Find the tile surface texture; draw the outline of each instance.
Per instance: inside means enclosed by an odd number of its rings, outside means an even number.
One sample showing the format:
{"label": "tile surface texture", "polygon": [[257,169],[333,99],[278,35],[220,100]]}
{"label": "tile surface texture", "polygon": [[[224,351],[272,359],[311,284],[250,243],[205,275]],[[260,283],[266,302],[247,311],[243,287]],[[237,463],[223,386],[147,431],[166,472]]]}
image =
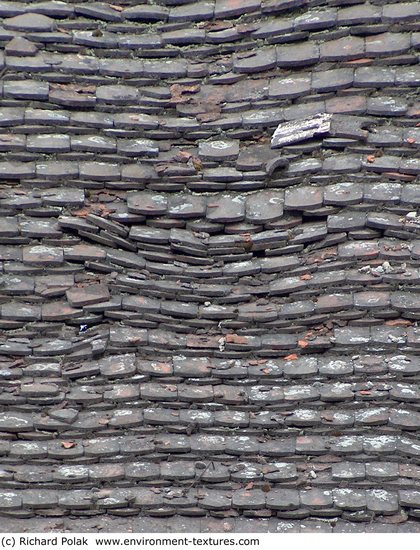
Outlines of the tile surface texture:
{"label": "tile surface texture", "polygon": [[418,3],[375,0],[177,0],[74,2],[1,2],[0,108],[0,517],[4,530],[44,532],[60,526],[65,531],[210,532],[419,532],[420,507],[420,209]]}

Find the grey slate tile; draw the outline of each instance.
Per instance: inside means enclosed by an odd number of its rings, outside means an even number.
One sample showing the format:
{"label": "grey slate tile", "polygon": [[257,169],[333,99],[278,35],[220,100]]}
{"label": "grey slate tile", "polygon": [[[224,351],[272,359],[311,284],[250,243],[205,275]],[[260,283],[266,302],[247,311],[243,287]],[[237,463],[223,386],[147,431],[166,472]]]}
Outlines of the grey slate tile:
{"label": "grey slate tile", "polygon": [[169,22],[200,21],[208,20],[213,18],[214,10],[214,1],[207,1],[205,2],[199,2],[190,4],[188,3],[184,5],[182,4],[170,8],[169,15]]}
{"label": "grey slate tile", "polygon": [[350,87],[353,85],[353,69],[342,68],[344,69],[336,69],[328,71],[312,72],[312,89],[317,92],[325,92]]}
{"label": "grey slate tile", "polygon": [[396,98],[387,96],[389,97],[384,97],[368,98],[367,109],[368,114],[379,116],[403,116],[407,109],[407,105],[406,101],[402,98]]}
{"label": "grey slate tile", "polygon": [[168,16],[168,9],[164,6],[139,5],[139,6],[130,7],[123,10],[122,14],[123,18],[130,20],[145,22],[166,20]]}
{"label": "grey slate tile", "polygon": [[107,286],[102,284],[94,284],[86,286],[79,288],[73,287],[66,292],[67,299],[72,307],[79,307],[105,301],[110,297],[109,291]]}
{"label": "grey slate tile", "polygon": [[277,47],[277,65],[281,68],[310,66],[318,62],[320,54],[318,46],[314,43],[308,42],[306,43],[290,46],[281,46]]}
{"label": "grey slate tile", "polygon": [[58,265],[62,264],[63,260],[63,249],[56,247],[51,247],[39,245],[37,245],[30,247],[25,247],[23,250],[23,262],[28,263],[35,265],[47,266],[48,265]]}
{"label": "grey slate tile", "polygon": [[44,82],[26,80],[22,81],[8,81],[3,84],[3,96],[16,99],[48,100],[49,86],[48,82]]}
{"label": "grey slate tile", "polygon": [[304,75],[302,76],[294,76],[277,79],[276,78],[270,79],[269,90],[269,97],[279,99],[291,99],[310,94],[311,88],[311,80],[310,75]]}
{"label": "grey slate tile", "polygon": [[103,136],[91,135],[92,136],[70,136],[70,147],[72,151],[88,152],[97,153],[115,153],[117,150],[117,145],[115,139]]}
{"label": "grey slate tile", "polygon": [[286,19],[275,19],[273,20],[268,20],[261,24],[257,30],[252,33],[253,37],[258,38],[269,38],[273,36],[281,36],[285,33],[294,31],[294,20]]}
{"label": "grey slate tile", "polygon": [[380,56],[387,55],[395,55],[403,53],[409,49],[411,45],[410,40],[410,35],[407,33],[385,33],[372,36],[366,38],[366,55]]}
{"label": "grey slate tile", "polygon": [[342,26],[364,24],[372,24],[381,22],[381,9],[370,4],[359,5],[351,6],[338,10],[337,17],[337,23]]}
{"label": "grey slate tile", "polygon": [[234,5],[228,0],[216,0],[214,14],[215,18],[220,18],[222,19],[232,17],[236,17],[259,9],[261,5],[261,0],[246,0],[239,6]]}
{"label": "grey slate tile", "polygon": [[98,19],[102,21],[106,21],[115,22],[121,21],[121,12],[115,9],[105,3],[99,2],[90,2],[88,5],[84,4],[77,4],[74,8],[76,14],[80,14],[86,17],[94,19]]}
{"label": "grey slate tile", "polygon": [[320,47],[320,62],[333,61],[339,61],[355,59],[362,57],[365,53],[365,44],[364,39],[353,36],[349,36],[325,42]]}
{"label": "grey slate tile", "polygon": [[96,103],[96,99],[94,95],[85,94],[81,94],[77,92],[56,89],[50,90],[49,95],[49,101],[54,104],[61,105],[65,107],[89,108],[93,108]]}
{"label": "grey slate tile", "polygon": [[36,55],[38,50],[38,46],[32,42],[21,36],[16,36],[7,43],[5,47],[5,51],[8,55],[15,56],[31,56]]}
{"label": "grey slate tile", "polygon": [[69,136],[62,134],[40,134],[35,136],[28,136],[27,141],[27,150],[31,152],[54,153],[61,153],[70,151],[70,140]]}
{"label": "grey slate tile", "polygon": [[117,145],[117,152],[121,155],[132,157],[157,157],[159,153],[159,149],[157,143],[151,140],[142,138],[141,139],[127,140],[118,140]]}
{"label": "grey slate tile", "polygon": [[124,105],[129,104],[134,101],[135,103],[139,97],[138,89],[127,86],[119,85],[106,85],[97,87],[96,92],[96,96],[99,102],[106,103],[110,103],[118,105]]}
{"label": "grey slate tile", "polygon": [[25,9],[22,3],[18,2],[9,2],[6,4],[2,5],[1,9],[1,13],[0,11],[2,17],[13,17],[13,16],[21,14],[25,12]]}
{"label": "grey slate tile", "polygon": [[267,505],[270,509],[277,510],[291,510],[299,508],[300,500],[299,491],[292,489],[273,489],[267,496]]}
{"label": "grey slate tile", "polygon": [[243,220],[245,216],[245,205],[244,201],[241,197],[225,194],[214,200],[207,202],[207,213],[206,215],[207,219],[213,222],[231,223]]}
{"label": "grey slate tile", "polygon": [[200,143],[198,153],[200,158],[211,161],[216,161],[235,160],[239,153],[239,141],[218,140],[216,141],[206,141]]}
{"label": "grey slate tile", "polygon": [[53,19],[45,15],[32,13],[26,13],[9,18],[6,18],[3,23],[6,29],[11,29],[19,31],[23,31],[40,32],[53,30],[55,26],[55,23]]}
{"label": "grey slate tile", "polygon": [[74,9],[73,6],[51,0],[37,3],[32,8],[34,13],[38,13],[51,16],[58,19],[63,19],[67,17],[71,17],[74,13]]}
{"label": "grey slate tile", "polygon": [[250,73],[260,72],[272,69],[276,66],[277,58],[275,49],[264,50],[262,49],[248,57],[237,57],[234,61],[233,67],[236,72],[249,74]]}
{"label": "grey slate tile", "polygon": [[334,503],[338,508],[346,510],[353,511],[365,510],[367,506],[366,496],[365,491],[344,488],[342,489],[333,489],[333,495]]}

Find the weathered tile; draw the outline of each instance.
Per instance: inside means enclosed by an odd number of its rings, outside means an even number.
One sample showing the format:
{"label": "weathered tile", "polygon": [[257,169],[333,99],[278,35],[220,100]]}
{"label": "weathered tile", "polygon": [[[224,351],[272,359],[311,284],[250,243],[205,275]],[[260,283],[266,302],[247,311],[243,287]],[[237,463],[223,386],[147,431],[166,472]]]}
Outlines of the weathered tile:
{"label": "weathered tile", "polygon": [[241,196],[223,195],[207,202],[207,219],[213,222],[230,223],[238,222],[243,220],[245,216],[245,202]]}
{"label": "weathered tile", "polygon": [[41,245],[36,245],[31,247],[25,247],[23,250],[23,260],[25,263],[42,266],[55,265],[61,265],[64,259],[63,252],[63,248],[45,246]]}
{"label": "weathered tile", "polygon": [[55,23],[53,19],[45,15],[32,13],[26,13],[24,14],[18,15],[4,20],[3,24],[6,29],[11,29],[19,31],[41,32],[45,32],[53,30],[55,26]]}
{"label": "weathered tile", "polygon": [[296,45],[288,46],[281,46],[277,47],[277,65],[281,68],[298,67],[309,66],[318,62],[320,55],[318,46],[312,42],[307,42]]}
{"label": "weathered tile", "polygon": [[49,86],[48,82],[41,82],[33,80],[25,80],[21,81],[8,81],[3,84],[3,91],[4,97],[12,98],[14,99],[43,100],[48,100],[49,90]]}
{"label": "weathered tile", "polygon": [[38,50],[38,46],[34,43],[21,36],[16,36],[7,43],[5,47],[5,51],[8,55],[15,56],[23,56],[23,57],[36,55]]}
{"label": "weathered tile", "polygon": [[165,214],[167,210],[167,197],[158,193],[154,194],[144,192],[139,193],[131,193],[127,195],[127,201],[128,211],[145,215],[158,216]]}
{"label": "weathered tile", "polygon": [[233,63],[233,67],[236,72],[249,74],[250,73],[262,72],[267,70],[272,69],[276,66],[277,58],[275,49],[260,49],[259,51],[248,54],[245,56],[238,55]]}
{"label": "weathered tile", "polygon": [[66,291],[66,295],[67,299],[72,307],[83,307],[83,306],[105,301],[109,299],[110,296],[109,291],[107,286],[102,284],[94,284],[81,287],[74,287]]}
{"label": "weathered tile", "polygon": [[298,120],[291,122],[280,124],[274,133],[271,141],[271,145],[273,148],[291,144],[297,142],[310,138],[316,135],[329,132],[331,115],[324,114],[322,115],[316,115],[309,119]]}
{"label": "weathered tile", "polygon": [[310,93],[311,89],[311,78],[309,74],[304,76],[294,76],[278,79],[271,79],[269,86],[269,97],[277,99],[299,98]]}
{"label": "weathered tile", "polygon": [[232,160],[236,159],[239,153],[239,141],[221,140],[217,140],[215,141],[205,141],[200,143],[198,153],[201,158],[207,160],[219,161]]}
{"label": "weathered tile", "polygon": [[110,344],[112,345],[126,347],[137,346],[141,346],[147,344],[147,331],[143,329],[139,329],[132,327],[116,327],[110,329]]}
{"label": "weathered tile", "polygon": [[323,205],[323,192],[321,188],[317,187],[308,187],[304,186],[296,189],[287,189],[285,195],[285,207],[290,210],[295,210],[316,209]]}
{"label": "weathered tile", "polygon": [[232,17],[236,17],[259,9],[261,5],[261,0],[245,0],[240,6],[230,0],[216,0],[215,6],[215,10],[214,14],[215,18],[222,19]]}
{"label": "weathered tile", "polygon": [[365,44],[364,39],[354,36],[349,36],[325,42],[320,46],[320,62],[329,61],[341,61],[345,60],[356,59],[363,56],[365,52]]}
{"label": "weathered tile", "polygon": [[115,355],[105,358],[101,359],[99,367],[102,375],[108,378],[117,378],[125,376],[134,374],[136,371],[136,367],[133,354],[126,354],[124,355]]}
{"label": "weathered tile", "polygon": [[130,20],[145,22],[158,21],[162,20],[166,20],[168,13],[168,8],[161,6],[140,5],[138,6],[130,7],[123,10],[122,14],[123,18]]}

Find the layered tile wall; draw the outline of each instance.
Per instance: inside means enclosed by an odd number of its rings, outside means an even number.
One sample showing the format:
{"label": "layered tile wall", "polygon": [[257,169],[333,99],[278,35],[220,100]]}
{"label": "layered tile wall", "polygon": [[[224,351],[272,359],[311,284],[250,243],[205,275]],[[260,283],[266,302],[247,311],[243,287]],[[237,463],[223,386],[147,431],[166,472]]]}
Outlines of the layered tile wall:
{"label": "layered tile wall", "polygon": [[[420,230],[418,59],[419,3],[341,0],[223,0],[209,1],[161,0],[157,2],[1,2],[0,108],[0,515],[15,520],[70,518],[198,518],[219,531],[217,520],[227,521],[234,530],[250,519],[273,522],[273,529],[305,531],[306,520],[322,519],[329,530],[360,530],[371,524],[415,531],[420,512],[419,466]],[[278,124],[320,114],[332,114],[330,131],[302,142],[271,148],[270,140]]]}

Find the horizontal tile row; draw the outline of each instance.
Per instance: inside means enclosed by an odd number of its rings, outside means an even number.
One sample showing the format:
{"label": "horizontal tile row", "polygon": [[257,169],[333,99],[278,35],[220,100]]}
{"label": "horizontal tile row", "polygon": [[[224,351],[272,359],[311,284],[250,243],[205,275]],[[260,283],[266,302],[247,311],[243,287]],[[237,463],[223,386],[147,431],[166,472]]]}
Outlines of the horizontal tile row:
{"label": "horizontal tile row", "polygon": [[[257,52],[253,51],[241,52],[233,56],[230,64],[223,69],[219,66],[219,72],[226,73],[232,72],[238,74],[253,74],[277,68],[282,69],[313,66],[317,63],[330,62],[346,62],[363,58],[382,58],[406,53],[419,48],[419,33],[394,33],[384,32],[384,33],[366,37],[354,36],[347,36],[323,42],[319,45],[314,41],[299,42],[295,44],[261,48]],[[180,58],[175,60],[169,58],[149,60],[135,59],[131,60],[125,69],[121,69],[121,60],[103,61],[96,56],[49,52],[38,52],[34,55],[19,57],[12,49],[12,55],[7,54],[0,60],[0,64],[16,72],[42,73],[53,70],[68,74],[100,74],[102,63],[102,71],[109,76],[116,77],[124,76],[166,79],[180,78],[193,75],[198,62]],[[112,43],[112,35],[105,35],[104,39],[98,40],[93,32],[79,33],[82,42],[90,46],[105,46],[109,37],[111,46],[117,48],[117,42]],[[200,29],[193,31],[174,31],[174,38],[182,41],[184,35],[186,42],[196,34],[199,44],[205,37]],[[153,49],[160,46],[160,36],[156,39],[135,40],[133,46]],[[208,74],[209,67],[200,68],[200,77]]]}
{"label": "horizontal tile row", "polygon": [[[108,317],[112,318],[112,313],[120,311],[132,312],[120,317],[128,321],[132,319],[162,322],[178,319],[207,320],[209,325],[223,321],[223,327],[229,326],[228,320],[236,320],[240,323],[260,324],[289,319],[299,324],[303,318],[354,310],[362,319],[368,311],[376,319],[390,319],[400,317],[414,320],[419,319],[420,308],[419,295],[415,292],[394,292],[369,290],[352,293],[350,289],[346,294],[321,295],[316,299],[298,300],[284,304],[260,305],[254,302],[237,305],[224,305],[207,302],[202,306],[192,302],[174,301],[126,295],[121,298],[115,297],[111,298],[107,286],[103,284],[96,284],[73,289],[71,278],[64,277],[55,283],[46,281],[41,277],[34,288],[27,279],[27,294],[31,297],[33,292],[39,296],[48,297],[66,293],[67,301],[59,301],[49,302],[39,305],[24,301],[4,302],[0,307],[0,319],[30,322],[37,321],[59,321],[77,319],[88,313],[108,313]],[[13,287],[7,283],[11,280],[16,286],[26,282],[20,279],[13,281],[13,276],[3,277],[5,294],[14,294]],[[130,334],[135,338],[135,331],[127,330],[127,342],[131,341]],[[283,295],[277,287],[271,290],[271,295]],[[111,341],[120,339],[111,332]],[[314,285],[318,279],[315,274],[311,279]],[[335,272],[337,282],[341,272]],[[321,276],[320,285],[325,280]],[[299,289],[291,289],[291,293]]]}
{"label": "horizontal tile row", "polygon": [[[26,388],[30,380],[32,384],[39,384],[41,391],[52,384],[52,395],[56,395],[67,382],[79,380],[82,384],[89,384],[89,377],[96,376],[98,385],[84,389],[85,399],[89,399],[89,391],[93,392],[91,399],[96,400],[95,393],[107,392],[107,397],[116,402],[124,398],[125,392],[130,390],[132,398],[136,398],[138,388],[130,385],[143,381],[160,379],[163,383],[169,378],[173,384],[186,379],[192,386],[211,381],[216,383],[238,381],[245,385],[285,383],[291,380],[306,381],[313,378],[319,382],[324,379],[337,379],[345,375],[348,383],[359,382],[367,375],[376,384],[386,377],[387,381],[381,386],[375,386],[381,394],[382,401],[389,389],[395,387],[395,379],[415,377],[420,373],[420,363],[417,356],[408,354],[377,355],[356,355],[345,357],[340,355],[304,356],[288,359],[257,359],[227,360],[211,357],[188,357],[183,355],[157,360],[135,359],[132,375],[128,374],[124,384],[113,381],[113,392],[108,387],[108,377],[104,377],[101,373],[102,360],[77,362],[64,366],[56,360],[48,359],[26,364],[23,360],[17,363],[5,360],[1,364],[0,377],[5,385],[1,399],[3,403],[16,399],[15,390],[19,379]],[[354,386],[358,399],[369,401],[377,395],[369,381],[368,387]],[[75,390],[82,400],[81,388],[76,386]],[[242,403],[245,399],[245,393],[236,397]],[[316,422],[317,416],[313,414],[309,420]],[[410,392],[407,392],[407,400],[411,401]],[[12,401],[17,404],[22,401]],[[399,392],[400,398],[404,394]]]}
{"label": "horizontal tile row", "polygon": [[[390,237],[414,237],[420,233],[420,218],[415,211],[398,214],[392,212],[367,210],[368,204],[361,208],[345,208],[340,211],[335,207],[313,208],[320,221],[311,223],[296,216],[295,211],[303,211],[305,215],[311,215],[309,201],[318,199],[312,195],[319,194],[319,187],[298,189],[286,194],[285,202],[281,193],[265,192],[245,198],[230,195],[216,196],[207,202],[198,196],[173,196],[171,216],[164,223],[159,214],[159,207],[165,208],[164,196],[127,195],[128,214],[125,223],[131,225],[130,230],[118,222],[97,215],[95,205],[76,211],[74,216],[60,216],[61,211],[50,207],[66,209],[70,206],[84,206],[83,191],[60,188],[51,188],[32,197],[26,196],[18,203],[19,194],[0,200],[0,208],[24,211],[28,217],[5,215],[0,222],[0,244],[28,245],[38,238],[41,244],[57,244],[64,252],[61,260],[73,259],[81,245],[73,238],[74,247],[68,245],[68,229],[106,246],[114,248],[116,243],[128,251],[137,251],[147,259],[146,251],[151,251],[181,255],[202,258],[185,262],[199,265],[211,264],[230,253],[240,258],[222,258],[228,263],[250,259],[252,263],[243,263],[243,275],[250,267],[253,274],[275,272],[277,263],[281,271],[286,268],[291,270],[298,265],[287,265],[288,258],[293,262],[293,255],[282,261],[268,260],[269,256],[285,255],[289,252],[298,252],[315,241],[323,241],[328,246],[339,245],[337,254],[346,258],[356,255],[363,256],[363,246],[367,246],[366,258],[376,258],[380,252],[377,239],[382,233],[389,238],[388,250],[396,246]],[[16,251],[16,256],[31,264],[31,249],[38,249],[35,244]],[[410,251],[416,259],[417,241],[407,246],[405,254],[400,254],[400,258],[410,259]],[[415,201],[416,186],[406,187],[405,199]],[[264,262],[253,258],[253,253],[263,251],[266,257]],[[347,232],[355,239],[364,242],[356,244],[347,243]],[[106,214],[119,211],[115,202],[107,208]],[[137,216],[145,218],[147,213],[150,220],[148,225],[139,223]],[[50,215],[48,220],[43,219],[42,212]],[[285,210],[291,211],[292,215],[283,214]],[[152,204],[152,199],[158,199],[158,203]],[[101,255],[103,260],[106,256],[105,250]],[[48,247],[38,252],[48,252]],[[228,231],[224,235],[225,223]],[[37,263],[43,263],[41,256]],[[179,218],[184,211],[185,217]]]}
{"label": "horizontal tile row", "polygon": [[[22,180],[33,186],[37,177],[38,187],[45,187],[48,182],[57,182],[61,177],[73,187],[105,187],[117,190],[149,188],[157,190],[181,191],[186,188],[193,192],[217,192],[227,188],[232,192],[247,192],[267,187],[266,179],[273,166],[283,163],[283,167],[278,172],[278,177],[269,187],[284,187],[283,179],[288,186],[318,174],[333,174],[341,177],[363,171],[367,175],[373,173],[379,174],[384,178],[414,180],[419,171],[419,159],[390,156],[379,158],[367,156],[334,154],[322,162],[317,159],[306,159],[293,162],[284,167],[284,159],[278,157],[260,169],[247,172],[230,167],[206,168],[197,172],[196,166],[191,168],[184,163],[175,163],[165,169],[160,166],[147,163],[116,165],[112,163],[93,161],[80,163],[53,161],[42,162],[24,161],[0,161],[0,180]],[[383,189],[395,197],[392,202],[402,201],[407,204],[418,204],[418,190],[416,185],[399,186],[390,182],[383,182]],[[317,209],[313,204],[322,204],[322,188],[318,188],[318,196],[308,198],[309,204],[293,205],[291,209]],[[372,202],[386,202],[391,199],[376,195]],[[376,184],[366,184],[367,194],[374,188]],[[350,183],[343,181],[337,187],[337,191],[343,184],[343,191],[346,184],[348,189]],[[360,185],[355,185],[355,194],[360,193]],[[293,189],[294,193],[300,193],[299,189]],[[7,202],[2,199],[2,203],[6,206]],[[174,183],[171,190],[171,178]],[[180,180],[183,174],[186,179]]]}
{"label": "horizontal tile row", "polygon": [[[383,460],[395,459],[395,455],[409,457],[417,462],[420,455],[418,439],[406,435],[382,434],[377,432],[373,435],[350,435],[328,436],[308,435],[295,437],[288,435],[271,438],[265,436],[229,435],[218,435],[203,432],[191,435],[167,433],[154,433],[150,435],[125,435],[121,437],[100,437],[100,432],[109,433],[102,420],[107,418],[105,412],[80,413],[71,430],[65,422],[49,417],[13,412],[8,415],[14,414],[17,423],[12,432],[24,434],[29,438],[34,425],[40,430],[51,432],[56,431],[70,440],[47,442],[47,455],[51,458],[78,459],[82,456],[99,459],[113,456],[113,463],[123,463],[136,456],[147,457],[162,461],[166,455],[174,455],[183,460],[188,459],[190,452],[194,457],[213,456],[216,461],[234,457],[248,457],[261,455],[270,460],[277,458],[331,455],[352,459],[363,454],[369,461],[371,456],[376,456]],[[20,446],[26,457],[41,458],[45,457],[45,442],[30,441],[25,445],[23,441]],[[32,476],[32,482],[39,482],[39,477],[31,473],[31,466],[23,467],[27,476]],[[2,441],[2,455],[7,455],[13,443]],[[43,470],[51,479],[54,469],[46,464]],[[82,443],[76,436],[81,432],[88,436]],[[118,418],[122,419],[126,414],[116,415],[115,423],[118,428]],[[123,430],[130,430],[127,425],[122,423],[119,427]],[[64,468],[72,468],[69,462]],[[86,466],[75,464],[76,468]],[[3,423],[7,419],[3,413]],[[69,472],[69,481],[73,477]],[[10,424],[13,418],[8,418]],[[92,439],[92,432],[96,437]],[[73,478],[73,482],[79,481]]]}
{"label": "horizontal tile row", "polygon": [[[368,384],[365,390],[360,382],[357,390],[354,384],[322,384],[317,382],[316,391],[310,392],[310,386],[273,387],[270,391],[266,386],[257,386],[251,391],[248,387],[242,391],[239,386],[217,386],[213,393],[206,386],[178,387],[178,395],[169,395],[162,386],[144,385],[140,388],[134,384],[117,384],[114,390],[97,390],[93,387],[82,386],[67,393],[58,391],[53,396],[54,384],[33,383],[33,392],[28,389],[28,383],[19,391],[0,393],[0,404],[11,409],[9,413],[1,413],[0,423],[4,432],[23,433],[31,429],[31,418],[22,419],[21,414],[11,408],[22,408],[26,403],[33,406],[48,406],[68,404],[69,408],[53,410],[48,417],[33,419],[34,429],[81,435],[87,431],[100,430],[133,430],[154,427],[171,427],[180,433],[202,429],[219,434],[229,434],[233,428],[249,429],[253,434],[255,430],[266,429],[277,430],[286,434],[286,430],[292,428],[310,430],[320,428],[324,430],[325,436],[338,430],[373,429],[378,426],[390,433],[417,430],[420,422],[419,415],[415,410],[391,408],[389,404],[394,405],[409,402],[414,409],[419,400],[419,390],[417,384],[394,385],[390,391]],[[185,409],[180,412],[176,409],[153,408],[144,401],[162,401],[166,405],[181,406],[204,403],[206,395],[214,410],[228,404],[232,410],[212,412],[206,409]],[[100,413],[90,421],[85,411],[79,412],[71,407],[88,409],[96,405],[123,404],[146,407],[142,409],[131,408],[120,409],[114,414]],[[320,413],[317,408],[326,404],[342,404],[341,409],[326,409]],[[268,412],[260,412],[261,407],[271,407]],[[64,453],[63,458],[72,458],[71,453]],[[14,418],[18,421],[15,427],[10,423]],[[168,383],[165,387],[177,387]],[[245,407],[252,412],[240,410]],[[140,402],[140,392],[144,400]],[[287,407],[296,407],[293,411]],[[366,404],[371,405],[367,411]]]}
{"label": "horizontal tile row", "polygon": [[[6,27],[21,30],[39,31],[52,30],[55,21],[62,25],[63,20],[77,16],[82,19],[114,23],[135,21],[149,23],[164,21],[170,22],[233,18],[256,12],[262,15],[270,15],[285,12],[289,15],[290,11],[311,7],[314,3],[308,0],[279,0],[275,1],[253,0],[246,0],[239,6],[226,0],[211,0],[202,4],[194,1],[188,2],[166,2],[162,0],[155,4],[130,7],[130,3],[124,8],[102,4],[87,6],[82,3],[65,3],[58,5],[54,2],[29,4],[21,2],[6,3],[1,9],[0,14],[6,18]],[[361,6],[350,6],[337,10],[330,6],[341,6],[340,2],[331,2],[315,3],[316,7],[323,4],[324,10],[311,11],[290,20],[303,29],[311,28],[311,21],[314,29],[326,28],[336,23],[344,25],[358,24],[366,20],[370,23],[375,23],[379,20],[396,22],[413,17],[418,13],[416,3],[408,2],[399,7],[393,1],[384,6],[369,3]],[[49,17],[22,17],[23,14],[39,14]]]}
{"label": "horizontal tile row", "polygon": [[[231,86],[230,90],[224,90],[227,98],[234,102],[240,90],[244,88],[249,99],[257,100],[272,99],[286,99],[301,98],[310,94],[319,94],[351,88],[379,88],[386,87],[390,92],[392,86],[414,87],[418,85],[420,74],[416,66],[370,66],[355,68],[342,68],[320,71],[292,73],[285,77],[265,79],[260,80],[261,89],[252,91],[250,84],[243,80]],[[145,86],[141,87],[137,84],[106,84],[113,62],[104,58],[99,68],[98,78],[103,75],[104,84],[100,83],[76,87],[70,84],[56,84],[43,80],[4,80],[0,87],[0,96],[6,100],[32,100],[45,101],[57,99],[54,94],[60,90],[88,94],[90,103],[95,96],[98,105],[106,109],[106,105],[125,106],[133,107],[133,103],[145,106],[153,106],[154,88]],[[99,112],[97,118],[98,127],[107,128],[125,128],[125,121],[131,128],[148,130],[157,129],[160,120],[164,127],[165,117],[145,115],[136,117],[136,112],[128,113],[114,114],[110,113],[101,117]],[[174,97],[176,90],[168,86],[166,93],[162,90],[156,99],[158,104],[166,103],[168,107],[174,108],[177,104]],[[192,88],[179,86],[178,93],[196,95],[201,89],[210,90],[211,86],[198,83]],[[128,73],[119,75],[135,79],[138,75],[134,68],[133,61],[125,61],[129,64],[119,71]],[[79,126],[82,122],[80,113],[68,113],[67,122]],[[25,118],[25,123],[30,123],[37,110],[28,108]],[[371,104],[367,106],[368,110],[375,110],[370,114],[377,115],[378,103],[372,99]],[[398,111],[393,114],[400,116],[404,114],[404,103],[400,98]],[[57,117],[57,124],[62,125],[66,122],[64,113]],[[212,127],[204,122],[203,128]],[[91,115],[92,123],[95,118]],[[89,116],[85,122],[89,123]]]}
{"label": "horizontal tile row", "polygon": [[188,490],[164,488],[160,489],[130,487],[130,488],[92,491],[82,489],[63,492],[36,489],[22,493],[13,491],[4,492],[0,498],[0,510],[5,511],[19,510],[25,507],[36,509],[49,509],[59,507],[77,514],[92,507],[96,510],[111,510],[121,508],[150,511],[162,509],[160,515],[165,516],[165,507],[172,509],[184,509],[184,513],[188,514],[187,508],[200,510],[204,512],[228,510],[232,508],[240,512],[267,509],[276,512],[296,510],[302,508],[303,512],[316,511],[328,511],[331,517],[340,516],[342,511],[362,511],[374,514],[392,515],[400,511],[400,506],[405,509],[418,509],[420,491],[414,490],[389,491],[381,489],[358,490],[354,489],[335,489],[331,490],[313,489],[304,490],[288,489],[272,489],[266,494],[261,489],[225,491],[206,489],[194,489]]}
{"label": "horizontal tile row", "polygon": [[[324,331],[305,333],[268,333],[258,336],[237,335],[233,333],[212,335],[184,334],[156,329],[145,329],[133,327],[116,326],[110,330],[108,349],[111,353],[141,350],[153,353],[159,350],[182,350],[190,355],[196,353],[223,354],[230,358],[242,354],[255,353],[260,356],[277,357],[304,350],[307,353],[335,348],[341,350],[368,349],[385,350],[399,346],[403,350],[418,349],[420,344],[420,328],[415,326],[398,327],[384,326],[363,327],[351,326]],[[44,357],[68,355],[73,354],[77,359],[77,351],[85,349],[89,356],[98,344],[100,350],[107,343],[102,337],[96,336],[83,338],[74,336],[69,340],[61,338],[11,338],[7,340],[3,337],[0,346],[0,353],[9,356],[25,356]],[[110,376],[117,377],[121,374],[117,365],[115,372]],[[127,354],[126,358],[131,366],[134,359]],[[124,355],[113,359],[125,363]]]}
{"label": "horizontal tile row", "polygon": [[[268,461],[265,465],[254,462],[225,463],[214,460],[208,463],[200,461],[185,460],[161,462],[138,461],[122,463],[113,462],[89,463],[78,465],[59,466],[48,470],[48,463],[41,466],[34,464],[32,478],[28,467],[15,464],[4,467],[1,478],[11,488],[30,488],[34,480],[35,473],[39,473],[39,482],[44,485],[44,489],[59,488],[59,483],[73,483],[80,487],[96,483],[133,483],[149,486],[155,481],[161,484],[167,482],[183,484],[188,481],[199,481],[207,486],[222,484],[226,490],[227,484],[246,483],[256,483],[256,488],[264,481],[270,483],[275,487],[295,487],[301,485],[308,473],[302,463]],[[335,481],[351,483],[353,489],[364,489],[374,482],[383,482],[389,488],[398,488],[399,476],[403,487],[410,484],[418,487],[419,467],[414,465],[409,466],[396,462],[374,462],[365,463],[357,462],[344,462],[320,467],[315,463],[313,467],[312,482],[315,486],[331,487]],[[27,460],[36,456],[44,458],[49,454],[56,459],[66,459],[59,451],[54,452],[53,445],[36,448],[31,442],[16,447],[15,451],[21,450]],[[84,448],[86,460],[99,458],[97,454],[90,455],[88,446]],[[69,454],[68,459],[82,456],[83,452]],[[73,442],[73,449],[77,449],[78,443]],[[110,450],[116,446],[110,441]],[[14,458],[13,448],[10,456]],[[93,452],[99,450],[92,447]]]}

